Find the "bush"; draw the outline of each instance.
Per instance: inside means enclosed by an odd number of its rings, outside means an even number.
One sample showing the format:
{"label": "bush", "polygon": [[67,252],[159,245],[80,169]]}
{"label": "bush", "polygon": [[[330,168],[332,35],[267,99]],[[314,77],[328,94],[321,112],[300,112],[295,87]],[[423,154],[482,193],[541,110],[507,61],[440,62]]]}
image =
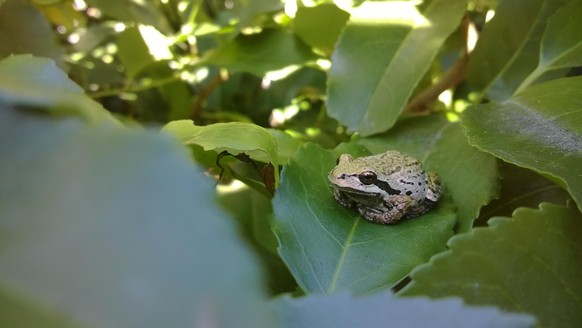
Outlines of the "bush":
{"label": "bush", "polygon": [[[578,327],[582,322],[581,248],[579,238],[582,233],[582,35],[582,1],[478,1],[474,0],[390,1],[198,1],[0,0],[0,283],[0,325],[8,327],[209,327],[350,327],[473,326],[539,326]],[[372,224],[334,200],[327,176],[341,154],[364,156],[395,150],[419,159],[425,169],[439,173],[445,191],[436,208],[419,217],[391,225]]]}

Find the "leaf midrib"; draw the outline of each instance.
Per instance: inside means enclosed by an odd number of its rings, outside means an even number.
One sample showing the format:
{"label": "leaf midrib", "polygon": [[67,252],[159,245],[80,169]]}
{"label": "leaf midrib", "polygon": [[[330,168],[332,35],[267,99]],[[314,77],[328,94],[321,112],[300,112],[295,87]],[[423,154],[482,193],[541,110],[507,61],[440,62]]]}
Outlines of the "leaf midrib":
{"label": "leaf midrib", "polygon": [[342,252],[338,260],[331,279],[330,284],[328,288],[327,293],[331,293],[335,290],[340,273],[345,260],[346,255],[349,248],[351,244],[351,239],[352,241],[358,222],[362,219],[356,218],[348,235],[342,249]]}

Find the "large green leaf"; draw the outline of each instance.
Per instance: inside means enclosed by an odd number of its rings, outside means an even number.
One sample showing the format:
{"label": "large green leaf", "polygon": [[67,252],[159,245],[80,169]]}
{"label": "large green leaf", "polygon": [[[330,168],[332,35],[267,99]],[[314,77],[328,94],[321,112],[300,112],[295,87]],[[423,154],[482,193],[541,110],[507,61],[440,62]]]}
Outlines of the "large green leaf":
{"label": "large green leaf", "polygon": [[63,48],[57,44],[56,36],[52,28],[40,12],[33,7],[28,1],[22,0],[10,0],[0,8],[0,58],[6,57],[12,54],[32,54],[52,58],[62,65]]}
{"label": "large green leaf", "polygon": [[500,1],[492,20],[486,24],[473,52],[467,70],[467,77],[470,83],[482,93],[495,100],[505,100],[513,94],[525,78],[537,67],[539,58],[540,44],[548,18],[559,8],[571,0],[513,0],[511,1]]}
{"label": "large green leaf", "polygon": [[0,61],[0,104],[11,104],[28,107],[45,108],[55,114],[73,114],[82,116],[89,121],[96,122],[102,121],[117,122],[101,105],[85,96],[82,89],[68,78],[65,73],[56,67],[54,61],[42,58],[36,58],[29,55],[18,55],[6,58]]}
{"label": "large green leaf", "polygon": [[[355,211],[345,209],[334,200],[327,178],[328,172],[332,169],[339,153],[325,150],[315,144],[307,144],[296,153],[295,158],[283,169],[281,183],[274,199],[274,231],[279,241],[279,253],[303,290],[309,293],[330,293],[341,290],[348,290],[360,294],[390,288],[406,276],[412,268],[427,261],[434,254],[443,251],[446,240],[451,236],[456,216],[449,200],[445,198],[436,209],[421,217],[389,226],[378,225],[366,221]],[[344,150],[355,150],[344,147]]]}
{"label": "large green leaf", "polygon": [[389,293],[384,292],[362,297],[355,297],[345,293],[339,293],[335,295],[316,295],[295,299],[284,297],[277,299],[272,305],[278,314],[281,327],[296,328],[304,327],[343,328],[364,327],[368,328],[433,327],[471,327],[475,328],[508,327],[533,327],[535,321],[533,317],[527,315],[501,312],[497,309],[489,307],[469,307],[462,304],[458,299],[442,300],[435,301],[422,298],[412,298],[398,299]]}
{"label": "large green leaf", "polygon": [[465,111],[462,123],[465,128],[470,143],[508,162],[531,169],[556,179],[565,185],[582,210],[582,179],[580,179],[580,169],[582,165],[582,109],[580,105],[582,101],[582,76],[561,79],[533,86],[505,102],[474,106]]}
{"label": "large green leaf", "polygon": [[[86,327],[182,327],[203,326],[209,322],[224,327],[269,327],[263,302],[262,283],[254,260],[239,240],[227,217],[214,206],[214,183],[193,166],[185,148],[171,138],[157,133],[129,130],[109,124],[87,125],[76,117],[59,120],[1,106],[0,113],[0,224],[0,286],[5,298],[5,291],[18,294],[18,299],[29,299]],[[14,327],[9,317],[0,317],[0,327]],[[27,309],[22,315],[30,315]]]}
{"label": "large green leaf", "polygon": [[581,34],[582,28],[582,21],[577,18],[582,16],[582,1],[572,1],[558,10],[549,19],[541,42],[540,57],[538,66],[520,85],[516,92],[519,92],[532,83],[544,73],[550,70],[582,66],[582,38]]}
{"label": "large green leaf", "polygon": [[574,208],[569,209],[544,202],[539,209],[521,208],[515,211],[512,218],[497,217],[490,220],[488,228],[476,228],[469,234],[455,236],[449,243],[450,250],[432,258],[430,262],[416,269],[412,272],[413,283],[404,289],[403,295],[427,295],[432,297],[461,296],[468,304],[495,305],[505,310],[510,311],[531,313],[537,317],[541,326],[548,327],[579,327],[582,322],[582,285],[579,280],[582,273],[582,249],[580,245],[580,236],[582,232],[582,215]]}
{"label": "large green leaf", "polygon": [[226,123],[218,123],[206,126],[195,126],[191,120],[181,120],[168,123],[162,130],[176,136],[183,144],[195,144],[201,146],[206,150],[215,150],[219,152],[226,150],[231,154],[236,155],[243,153],[247,154],[250,158],[267,163],[272,163],[274,167],[274,178],[277,183],[279,178],[278,169],[279,161],[277,144],[274,138],[269,131],[257,125],[249,123],[234,122]]}
{"label": "large green leaf", "polygon": [[419,159],[429,171],[434,171],[440,176],[446,191],[450,193],[457,208],[458,220],[457,231],[466,232],[472,227],[472,223],[479,215],[480,208],[498,195],[498,177],[497,162],[494,157],[477,149],[469,144],[459,125],[447,123],[434,117],[423,117],[403,120],[387,133],[373,137],[359,140],[358,144],[364,145],[374,153],[378,153],[393,149],[410,155]]}
{"label": "large green leaf", "polygon": [[426,72],[445,39],[452,33],[459,24],[465,9],[466,1],[460,0],[436,0],[429,3],[421,14],[412,2],[395,1],[379,2],[366,2],[353,11],[350,19],[340,38],[332,57],[332,64],[328,81],[328,113],[352,130],[359,132],[364,136],[386,131],[395,123],[415,87]]}
{"label": "large green leaf", "polygon": [[260,33],[249,35],[241,35],[223,47],[217,49],[208,55],[202,63],[216,65],[237,72],[243,71],[252,73],[258,76],[263,76],[266,72],[279,70],[292,65],[300,65],[318,58],[310,49],[310,48],[297,37],[284,31],[276,29],[266,29]]}
{"label": "large green leaf", "polygon": [[320,49],[327,54],[331,54],[341,31],[350,15],[346,12],[340,9],[335,5],[330,3],[326,3],[318,6],[310,7],[301,7],[297,10],[295,19],[293,21],[293,30],[298,35],[308,44],[313,47]]}

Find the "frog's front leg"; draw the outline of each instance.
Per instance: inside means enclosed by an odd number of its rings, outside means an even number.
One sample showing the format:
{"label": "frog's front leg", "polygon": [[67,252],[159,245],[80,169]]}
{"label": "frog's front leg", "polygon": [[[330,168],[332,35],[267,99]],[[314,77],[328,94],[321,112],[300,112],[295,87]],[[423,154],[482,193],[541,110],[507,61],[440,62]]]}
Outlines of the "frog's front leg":
{"label": "frog's front leg", "polygon": [[375,223],[384,224],[391,224],[395,223],[399,221],[407,215],[413,204],[413,200],[410,196],[404,195],[393,196],[393,195],[384,200],[384,204],[387,210],[383,211],[373,210],[368,209],[370,208],[359,208],[361,214],[368,220]]}

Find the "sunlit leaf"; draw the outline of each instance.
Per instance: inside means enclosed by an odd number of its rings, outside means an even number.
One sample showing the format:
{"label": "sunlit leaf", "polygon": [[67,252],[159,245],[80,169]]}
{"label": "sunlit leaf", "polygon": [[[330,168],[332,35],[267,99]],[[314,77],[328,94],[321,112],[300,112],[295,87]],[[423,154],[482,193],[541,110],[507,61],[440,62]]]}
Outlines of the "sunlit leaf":
{"label": "sunlit leaf", "polygon": [[405,277],[412,268],[427,261],[429,257],[444,250],[444,244],[451,235],[456,216],[449,200],[445,197],[437,208],[419,218],[404,221],[395,225],[385,226],[367,222],[355,211],[345,209],[334,200],[327,178],[328,172],[332,169],[339,153],[325,150],[315,144],[306,144],[283,170],[280,186],[274,198],[274,231],[279,241],[279,253],[302,289],[309,293],[331,293],[341,290],[349,290],[358,294],[369,293],[373,291],[389,289]]}
{"label": "sunlit leaf", "polygon": [[[85,327],[191,327],[213,322],[222,327],[270,327],[269,318],[263,303],[262,281],[250,253],[237,238],[234,228],[214,204],[214,182],[193,166],[185,148],[171,138],[157,133],[131,130],[106,124],[87,125],[77,118],[57,119],[1,106],[0,115],[0,212],[0,285],[3,290],[13,291]],[[0,327],[12,327],[7,317],[1,316]],[[22,315],[29,316],[29,310],[25,309]]]}
{"label": "sunlit leaf", "polygon": [[243,153],[247,155],[252,159],[267,163],[272,163],[275,170],[274,177],[278,183],[278,168],[279,162],[277,144],[275,140],[269,131],[255,124],[235,122],[225,123],[218,123],[206,126],[195,126],[191,120],[181,120],[168,123],[162,130],[173,135],[184,144],[195,144],[201,146],[206,150],[215,150],[219,152],[226,150],[233,155],[237,155]]}
{"label": "sunlit leaf", "polygon": [[450,250],[432,258],[430,262],[415,269],[412,274],[412,284],[405,288],[403,295],[426,295],[432,297],[461,296],[468,304],[493,305],[507,311],[530,313],[536,316],[541,326],[548,327],[578,327],[582,321],[582,285],[579,281],[582,270],[582,249],[580,245],[580,236],[582,232],[582,215],[574,208],[570,209],[544,202],[539,209],[521,208],[515,211],[512,218],[495,217],[489,221],[489,227],[475,229],[469,234],[458,235],[452,238],[449,243]]}
{"label": "sunlit leaf", "polygon": [[311,7],[302,7],[298,8],[293,24],[293,30],[298,35],[308,44],[313,47],[319,48],[327,54],[331,54],[333,50],[342,28],[344,27],[349,16],[347,12],[343,11],[333,4],[329,3]]}
{"label": "sunlit leaf", "polygon": [[148,48],[138,28],[136,27],[130,27],[117,35],[117,45],[118,49],[117,54],[121,62],[125,67],[125,74],[132,80],[137,74],[137,73],[148,65],[154,62],[154,59],[149,52]]}
{"label": "sunlit leaf", "polygon": [[427,70],[446,38],[458,27],[466,6],[466,0],[436,0],[430,2],[420,13],[413,2],[387,1],[383,2],[366,2],[353,12],[351,17],[339,40],[332,57],[332,64],[328,80],[328,113],[352,130],[365,136],[386,131],[394,125],[412,92]]}
{"label": "sunlit leaf", "polygon": [[355,327],[378,328],[389,327],[393,328],[424,327],[480,327],[484,328],[499,327],[533,327],[535,321],[533,317],[527,315],[503,312],[491,307],[472,307],[464,305],[458,299],[440,300],[430,300],[423,298],[406,298],[398,299],[391,294],[386,292],[362,297],[354,297],[345,292],[334,295],[314,295],[293,299],[289,297],[285,297],[275,300],[272,305],[278,313],[281,327],[295,328],[304,327],[322,327],[351,328]]}
{"label": "sunlit leaf", "polygon": [[580,170],[582,163],[582,109],[580,105],[582,101],[582,77],[560,79],[532,86],[505,102],[474,106],[464,112],[462,123],[466,130],[470,143],[508,162],[534,170],[539,173],[552,177],[563,184],[571,194],[581,210],[582,208],[582,179],[580,179]]}

